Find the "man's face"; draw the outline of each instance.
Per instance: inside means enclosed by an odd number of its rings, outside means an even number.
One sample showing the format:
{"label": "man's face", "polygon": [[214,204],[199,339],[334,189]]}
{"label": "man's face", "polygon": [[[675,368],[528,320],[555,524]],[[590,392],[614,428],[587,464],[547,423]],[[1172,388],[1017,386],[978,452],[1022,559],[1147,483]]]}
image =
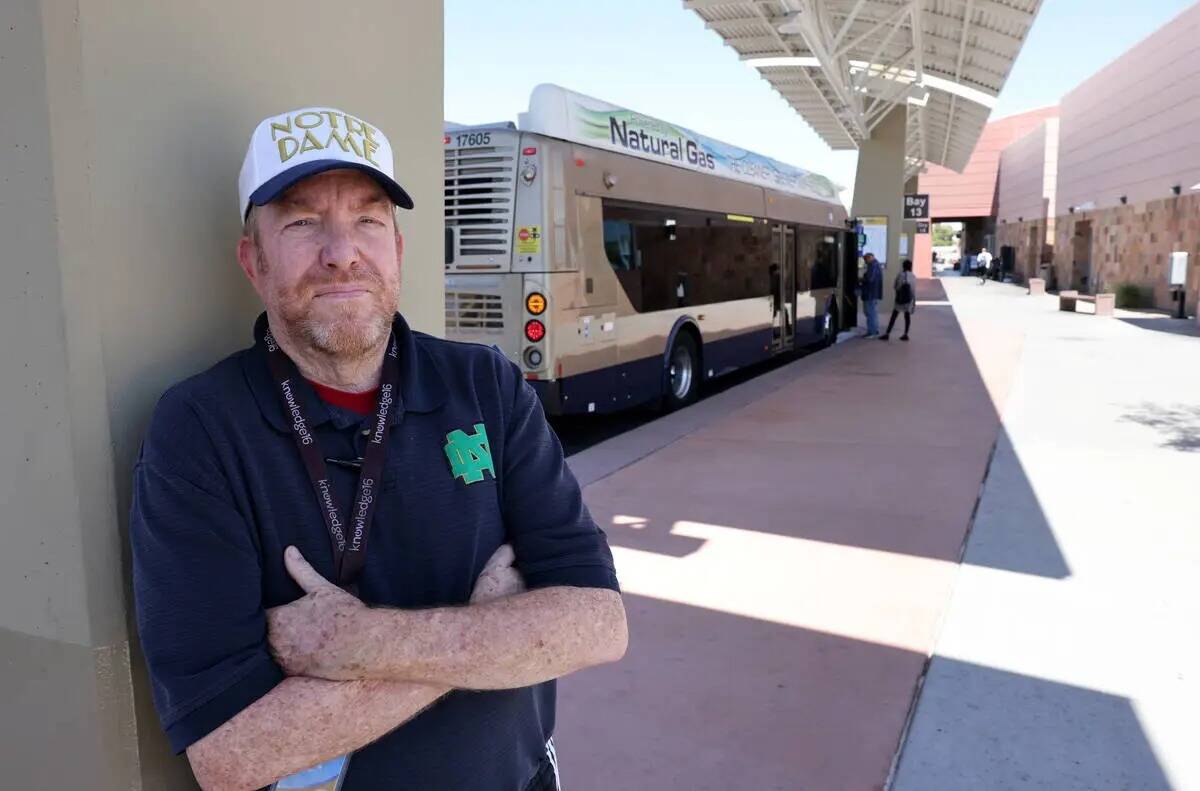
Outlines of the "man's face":
{"label": "man's face", "polygon": [[360,170],[332,170],[302,180],[275,201],[256,210],[254,238],[245,235],[238,244],[239,261],[264,304],[273,329],[328,355],[352,357],[373,349],[387,336],[398,302],[403,241],[394,224],[393,205],[379,184]]}

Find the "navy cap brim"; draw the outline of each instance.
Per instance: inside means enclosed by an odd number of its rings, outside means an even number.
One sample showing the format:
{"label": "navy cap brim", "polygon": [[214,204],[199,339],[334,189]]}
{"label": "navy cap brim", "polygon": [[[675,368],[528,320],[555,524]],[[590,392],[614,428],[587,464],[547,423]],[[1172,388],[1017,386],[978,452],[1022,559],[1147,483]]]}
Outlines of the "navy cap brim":
{"label": "navy cap brim", "polygon": [[[250,196],[250,204],[261,207],[274,200],[299,181],[310,176],[335,169],[352,169],[359,170],[370,176],[380,184],[394,204],[404,209],[412,209],[414,204],[407,192],[395,181],[380,171],[367,165],[339,160],[315,160],[299,164],[280,173],[257,188]],[[250,211],[248,205],[244,211]]]}

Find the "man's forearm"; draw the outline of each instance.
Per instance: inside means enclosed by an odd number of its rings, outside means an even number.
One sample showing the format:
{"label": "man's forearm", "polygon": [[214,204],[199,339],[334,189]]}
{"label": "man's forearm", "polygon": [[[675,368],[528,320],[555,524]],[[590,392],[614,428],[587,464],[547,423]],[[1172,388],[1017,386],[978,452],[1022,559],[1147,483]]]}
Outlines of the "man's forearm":
{"label": "man's forearm", "polygon": [[447,688],[407,682],[375,681],[338,682],[302,677],[288,678],[260,699],[186,750],[197,781],[205,791],[237,791],[260,788],[282,777],[368,745],[419,713],[447,692]]}
{"label": "man's forearm", "polygon": [[368,630],[364,631],[365,662],[355,671],[364,678],[399,679],[465,689],[503,689],[527,686],[556,678],[592,665],[615,661],[624,654],[628,639],[624,608],[619,593],[604,589],[556,587],[532,591],[491,602],[464,607],[423,610],[371,610]]}

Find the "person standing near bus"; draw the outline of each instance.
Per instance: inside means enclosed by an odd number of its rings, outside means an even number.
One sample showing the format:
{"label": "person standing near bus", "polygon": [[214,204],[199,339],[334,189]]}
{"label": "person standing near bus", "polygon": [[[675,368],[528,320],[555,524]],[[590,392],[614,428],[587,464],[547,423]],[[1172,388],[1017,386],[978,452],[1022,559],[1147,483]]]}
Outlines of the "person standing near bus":
{"label": "person standing near bus", "polygon": [[157,405],[135,469],[130,532],[137,621],[157,709],[172,747],[186,756],[204,789],[256,789],[288,777],[285,788],[338,787],[343,791],[414,789],[545,791],[559,787],[554,741],[555,677],[622,657],[628,640],[625,614],[606,537],[590,516],[534,393],[515,366],[490,347],[449,342],[413,331],[397,312],[403,238],[396,225],[397,210],[414,204],[394,178],[391,147],[381,129],[333,108],[308,108],[266,119],[254,130],[240,176],[238,262],[266,308],[254,326],[254,345],[168,390]]}
{"label": "person standing near bus", "polygon": [[911,260],[906,259],[902,263],[902,270],[897,274],[893,284],[895,298],[894,307],[886,330],[880,338],[883,341],[887,341],[900,313],[904,314],[904,333],[901,337],[900,341],[909,341],[909,333],[912,314],[915,310],[916,298],[916,278],[912,271],[913,267]]}
{"label": "person standing near bus", "polygon": [[883,295],[883,272],[881,264],[872,253],[866,253],[864,259],[866,266],[860,285],[867,327],[866,337],[874,337],[879,335],[878,310],[878,304]]}

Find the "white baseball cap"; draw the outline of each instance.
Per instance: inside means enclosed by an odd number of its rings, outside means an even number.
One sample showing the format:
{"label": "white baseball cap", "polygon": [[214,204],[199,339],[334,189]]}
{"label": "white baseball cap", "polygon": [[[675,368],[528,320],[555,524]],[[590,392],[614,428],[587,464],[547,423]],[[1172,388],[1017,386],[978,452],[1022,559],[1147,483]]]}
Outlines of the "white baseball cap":
{"label": "white baseball cap", "polygon": [[261,122],[252,134],[239,177],[239,219],[244,220],[252,204],[260,207],[272,201],[301,179],[329,170],[347,168],[360,170],[375,178],[395,204],[406,209],[413,209],[413,200],[395,180],[392,147],[382,131],[357,117],[333,108],[308,107],[268,118]]}

